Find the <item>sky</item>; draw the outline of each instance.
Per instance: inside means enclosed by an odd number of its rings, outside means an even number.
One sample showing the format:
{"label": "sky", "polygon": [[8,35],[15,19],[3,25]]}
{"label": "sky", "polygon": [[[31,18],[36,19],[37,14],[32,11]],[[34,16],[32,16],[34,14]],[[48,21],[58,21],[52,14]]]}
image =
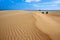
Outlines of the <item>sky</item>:
{"label": "sky", "polygon": [[0,10],[60,10],[60,0],[0,0]]}

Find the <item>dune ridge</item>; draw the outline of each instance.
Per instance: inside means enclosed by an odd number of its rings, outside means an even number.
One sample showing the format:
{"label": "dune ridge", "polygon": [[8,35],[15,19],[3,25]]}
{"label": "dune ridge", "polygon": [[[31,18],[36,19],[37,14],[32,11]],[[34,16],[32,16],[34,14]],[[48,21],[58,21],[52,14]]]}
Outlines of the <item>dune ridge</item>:
{"label": "dune ridge", "polygon": [[[43,20],[42,19],[44,19],[45,20],[45,18],[42,15],[47,16],[47,18],[50,17],[48,13],[48,16],[46,14],[42,14],[40,11],[0,11],[0,40],[54,40],[55,37],[54,37],[55,35],[52,35],[52,37],[50,36],[51,35],[51,31],[50,30],[46,31],[46,29],[44,28],[44,23],[45,21],[44,22],[42,22]],[[50,25],[47,25],[46,23],[45,27],[50,27],[51,24]],[[43,24],[41,25],[41,21]],[[37,16],[37,13],[39,16]],[[39,16],[41,16],[40,18]],[[47,21],[48,19],[46,19]],[[39,19],[40,21],[38,21]],[[44,29],[43,31],[42,29]],[[52,32],[54,34],[54,32]],[[57,38],[59,40],[59,38]],[[38,20],[37,17],[38,17]],[[40,19],[41,18],[41,20]],[[46,22],[48,22],[46,21]],[[37,22],[37,24],[36,23]],[[37,25],[39,25],[37,26]],[[41,14],[41,15],[40,14]],[[52,17],[51,17],[52,18]],[[54,19],[55,20],[55,19]],[[56,22],[57,22],[57,21]],[[40,23],[39,23],[40,22]],[[50,23],[50,22],[49,22]],[[52,27],[52,26],[51,27]],[[49,29],[49,28],[48,28]],[[51,29],[51,28],[50,28]],[[44,31],[45,30],[45,31]],[[55,31],[55,30],[54,30]],[[50,32],[49,32],[50,31]],[[48,32],[48,33],[47,32]],[[60,35],[60,34],[59,35]],[[58,37],[58,36],[57,36]],[[60,36],[59,36],[60,37]]]}

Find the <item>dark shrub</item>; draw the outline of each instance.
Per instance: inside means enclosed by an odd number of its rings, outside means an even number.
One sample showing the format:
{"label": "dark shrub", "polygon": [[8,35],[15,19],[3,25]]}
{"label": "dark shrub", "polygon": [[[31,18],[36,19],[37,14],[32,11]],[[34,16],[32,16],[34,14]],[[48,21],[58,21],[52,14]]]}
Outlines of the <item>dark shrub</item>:
{"label": "dark shrub", "polygon": [[41,13],[44,14],[44,12]]}
{"label": "dark shrub", "polygon": [[45,13],[48,14],[48,11]]}

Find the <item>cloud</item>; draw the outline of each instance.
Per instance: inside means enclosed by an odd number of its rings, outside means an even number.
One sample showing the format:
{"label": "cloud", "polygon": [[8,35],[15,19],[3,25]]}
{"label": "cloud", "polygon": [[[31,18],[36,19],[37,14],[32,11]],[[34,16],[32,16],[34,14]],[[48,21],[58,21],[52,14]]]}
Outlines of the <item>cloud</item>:
{"label": "cloud", "polygon": [[41,7],[39,5],[35,4],[32,6],[37,7]]}
{"label": "cloud", "polygon": [[60,0],[54,0],[49,2],[42,2],[44,3],[40,2],[42,3],[38,2],[37,4],[48,5],[60,5]]}
{"label": "cloud", "polygon": [[60,6],[59,7],[60,3],[60,0],[55,0],[48,2],[41,2],[41,0],[26,0],[24,1],[29,3],[30,2],[36,2],[38,3],[34,3],[30,5],[37,9],[58,9]]}
{"label": "cloud", "polygon": [[40,0],[25,0],[25,2],[38,2],[42,0]]}
{"label": "cloud", "polygon": [[55,2],[53,3],[60,4],[60,0],[55,0],[57,1],[53,1]]}
{"label": "cloud", "polygon": [[59,5],[53,4],[49,5],[45,5],[49,7],[55,7]]}
{"label": "cloud", "polygon": [[53,5],[49,5],[52,6],[58,6],[54,4],[51,4]]}
{"label": "cloud", "polygon": [[60,4],[60,0],[54,0],[54,1],[43,3],[41,4],[58,4],[56,5]]}

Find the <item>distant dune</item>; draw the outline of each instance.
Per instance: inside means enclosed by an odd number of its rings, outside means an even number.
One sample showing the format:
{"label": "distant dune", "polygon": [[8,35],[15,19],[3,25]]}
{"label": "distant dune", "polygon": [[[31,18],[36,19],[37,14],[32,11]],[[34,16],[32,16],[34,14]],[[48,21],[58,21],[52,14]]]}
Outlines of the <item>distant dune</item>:
{"label": "distant dune", "polygon": [[48,13],[50,14],[48,15],[59,16],[60,16],[60,11],[52,11]]}
{"label": "distant dune", "polygon": [[[59,15],[60,12],[49,12],[49,14],[42,14],[42,12],[40,11],[26,11],[16,10],[18,11],[14,10],[15,11],[10,10],[12,11],[0,11],[0,40],[60,40],[60,15],[59,17],[60,13]],[[58,17],[57,18],[57,16],[58,16]]]}

